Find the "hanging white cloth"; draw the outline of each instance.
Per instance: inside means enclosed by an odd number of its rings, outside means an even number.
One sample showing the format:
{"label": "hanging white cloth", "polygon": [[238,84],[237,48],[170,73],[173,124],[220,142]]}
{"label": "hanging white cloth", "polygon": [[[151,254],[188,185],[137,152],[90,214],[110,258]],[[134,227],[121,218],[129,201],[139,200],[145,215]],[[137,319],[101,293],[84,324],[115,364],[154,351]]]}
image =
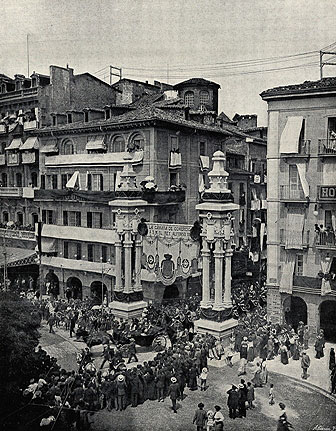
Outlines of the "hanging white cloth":
{"label": "hanging white cloth", "polygon": [[283,131],[281,135],[280,142],[280,153],[291,154],[298,153],[299,147],[299,139],[302,127],[303,117],[301,116],[295,116],[291,117],[288,117],[287,122]]}
{"label": "hanging white cloth", "polygon": [[301,212],[298,208],[297,210],[293,209],[294,210],[289,211],[287,215],[286,232],[286,242],[285,249],[303,249],[303,238],[304,216],[304,212]]}
{"label": "hanging white cloth", "polygon": [[292,294],[293,286],[293,278],[295,263],[296,254],[292,252],[287,252],[287,257],[286,261],[283,265],[282,269],[282,273],[280,281],[279,290],[280,293],[285,293]]}
{"label": "hanging white cloth", "polygon": [[[322,259],[321,257],[321,270],[324,274],[328,274],[330,270],[332,262],[332,258],[328,257],[330,258],[323,257]],[[330,281],[323,278],[322,277],[321,290],[321,296],[323,296],[332,291]]]}
{"label": "hanging white cloth", "polygon": [[331,218],[333,231],[335,236],[336,236],[336,211],[332,211],[332,215]]}
{"label": "hanging white cloth", "polygon": [[265,230],[265,223],[261,223],[260,228],[260,247],[261,251],[263,250],[263,246]]}
{"label": "hanging white cloth", "polygon": [[77,184],[80,189],[79,180],[79,171],[75,171],[73,175],[71,177],[66,184],[66,188],[68,188],[72,189],[76,187]]}
{"label": "hanging white cloth", "polygon": [[308,182],[306,178],[306,163],[304,162],[297,162],[296,164],[299,176],[304,194],[306,198],[309,197],[309,186]]}
{"label": "hanging white cloth", "polygon": [[204,180],[203,175],[201,172],[199,175],[199,191],[200,193],[204,192],[205,188]]}

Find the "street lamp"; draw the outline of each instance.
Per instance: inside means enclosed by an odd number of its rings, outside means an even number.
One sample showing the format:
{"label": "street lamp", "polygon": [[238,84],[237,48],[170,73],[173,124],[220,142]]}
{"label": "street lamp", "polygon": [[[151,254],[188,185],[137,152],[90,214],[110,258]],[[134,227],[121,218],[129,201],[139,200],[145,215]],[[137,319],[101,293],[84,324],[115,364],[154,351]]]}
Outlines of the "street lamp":
{"label": "street lamp", "polygon": [[110,259],[107,260],[107,262],[103,262],[103,258],[101,255],[100,259],[102,263],[101,282],[101,294],[102,298],[101,303],[102,312],[103,314],[104,302],[104,273],[106,274],[112,269],[110,268],[105,268],[105,271],[104,268],[104,263],[110,263]]}

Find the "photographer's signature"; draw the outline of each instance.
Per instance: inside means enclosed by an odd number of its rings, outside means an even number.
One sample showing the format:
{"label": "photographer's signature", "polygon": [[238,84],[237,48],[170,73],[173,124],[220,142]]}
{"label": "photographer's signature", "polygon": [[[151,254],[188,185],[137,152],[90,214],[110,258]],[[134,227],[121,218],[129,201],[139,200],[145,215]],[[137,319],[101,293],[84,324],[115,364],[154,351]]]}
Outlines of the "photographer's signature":
{"label": "photographer's signature", "polygon": [[336,431],[336,425],[335,425],[331,427],[325,427],[321,425],[316,425],[313,429],[313,431]]}

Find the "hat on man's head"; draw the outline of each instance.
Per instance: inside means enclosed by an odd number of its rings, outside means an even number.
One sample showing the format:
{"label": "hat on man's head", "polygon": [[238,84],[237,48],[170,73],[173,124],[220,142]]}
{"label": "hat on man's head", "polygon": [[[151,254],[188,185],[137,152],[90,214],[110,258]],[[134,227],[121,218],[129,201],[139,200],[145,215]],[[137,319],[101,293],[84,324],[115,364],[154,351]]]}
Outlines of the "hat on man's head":
{"label": "hat on man's head", "polygon": [[117,379],[119,382],[123,382],[125,378],[124,377],[124,376],[120,374],[121,375],[118,375]]}
{"label": "hat on man's head", "polygon": [[285,407],[286,407],[284,403],[280,402],[279,405],[279,406],[281,409],[285,409]]}
{"label": "hat on man's head", "polygon": [[176,383],[177,381],[178,380],[174,377],[171,377],[171,381],[172,383]]}

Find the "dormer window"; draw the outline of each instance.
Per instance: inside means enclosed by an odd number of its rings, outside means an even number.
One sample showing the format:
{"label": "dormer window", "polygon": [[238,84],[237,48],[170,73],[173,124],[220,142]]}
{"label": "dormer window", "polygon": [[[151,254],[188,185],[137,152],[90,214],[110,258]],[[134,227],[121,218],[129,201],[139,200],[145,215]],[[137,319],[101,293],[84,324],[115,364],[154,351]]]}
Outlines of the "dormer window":
{"label": "dormer window", "polygon": [[67,113],[67,123],[70,124],[73,122],[72,115],[72,113]]}
{"label": "dormer window", "polygon": [[201,91],[200,94],[200,103],[201,107],[205,108],[205,107],[209,102],[209,92],[207,91]]}
{"label": "dormer window", "polygon": [[194,92],[190,91],[187,91],[184,96],[184,104],[188,107],[193,107],[194,105]]}
{"label": "dormer window", "polygon": [[85,123],[89,122],[89,115],[88,111],[84,111],[84,121]]}

